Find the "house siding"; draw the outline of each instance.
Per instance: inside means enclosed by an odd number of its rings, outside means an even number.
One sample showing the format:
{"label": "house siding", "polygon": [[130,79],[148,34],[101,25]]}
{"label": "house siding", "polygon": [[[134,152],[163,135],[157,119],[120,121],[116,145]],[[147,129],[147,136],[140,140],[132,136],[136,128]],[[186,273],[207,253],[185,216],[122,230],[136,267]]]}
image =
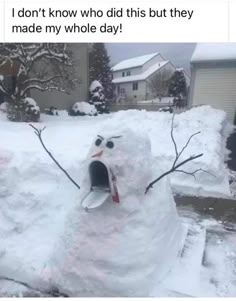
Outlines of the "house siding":
{"label": "house siding", "polygon": [[158,62],[160,62],[164,61],[163,57],[159,54],[157,55],[145,63],[142,67],[142,72],[146,71],[146,70]]}
{"label": "house siding", "polygon": [[[153,92],[150,85],[149,81],[156,76],[159,72],[165,71],[169,72],[168,71],[172,73],[175,71],[175,67],[169,62],[160,69],[158,70],[149,77],[146,81],[146,99],[149,100],[156,98],[155,92],[154,94]],[[166,91],[166,95],[168,92],[169,91]]]}
{"label": "house siding", "polygon": [[146,82],[144,81],[138,81],[138,90],[133,90],[133,82],[132,82],[117,84],[116,87],[120,86],[120,89],[124,89],[125,91],[125,101],[132,102],[134,102],[147,99],[146,98]]}
{"label": "house siding", "polygon": [[122,77],[122,72],[125,72],[125,77],[127,77],[126,72],[129,71],[132,73],[129,75],[133,76],[131,75],[136,75],[142,73],[142,67],[136,67],[134,68],[130,68],[117,71],[113,71],[113,79],[120,78]]}
{"label": "house siding", "polygon": [[46,92],[42,92],[35,90],[31,91],[31,97],[35,99],[39,106],[42,111],[46,108],[49,108],[50,106],[54,106],[61,110],[66,110],[70,109],[73,104],[78,101],[84,101],[88,100],[89,81],[88,70],[89,59],[88,54],[88,44],[84,43],[75,43],[73,44],[68,44],[72,52],[74,66],[75,72],[75,76],[79,81],[74,90],[70,91],[70,95],[62,93],[55,91]]}
{"label": "house siding", "polygon": [[206,68],[202,67],[193,66],[192,71],[191,96],[191,103],[193,106],[206,104],[218,109],[224,110],[227,114],[229,121],[233,123],[236,109],[236,67],[223,67],[215,66],[211,68],[209,66]]}

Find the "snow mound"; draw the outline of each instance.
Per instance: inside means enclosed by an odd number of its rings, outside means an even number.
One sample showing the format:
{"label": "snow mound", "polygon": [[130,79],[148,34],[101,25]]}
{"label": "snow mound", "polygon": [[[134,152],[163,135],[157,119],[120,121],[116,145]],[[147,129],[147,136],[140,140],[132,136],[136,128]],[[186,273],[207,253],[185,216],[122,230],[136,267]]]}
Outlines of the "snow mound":
{"label": "snow mound", "polygon": [[28,107],[26,107],[26,111],[29,110],[33,111],[36,114],[40,113],[40,109],[36,102],[33,98],[27,97],[23,99],[22,98],[22,102]]}
{"label": "snow mound", "polygon": [[[95,161],[104,163],[108,170],[115,176],[120,200],[119,205],[111,199],[98,209],[88,213],[77,203],[68,215],[64,232],[56,245],[52,258],[51,269],[51,278],[53,285],[72,296],[148,296],[157,282],[161,280],[170,269],[177,256],[180,245],[182,230],[168,180],[164,178],[153,190],[144,195],[145,188],[154,174],[160,172],[160,167],[157,162],[153,167],[150,142],[147,136],[128,130],[123,129],[114,131],[99,132],[99,138],[96,138],[89,152],[85,165],[89,165]],[[89,168],[85,168],[84,172],[86,185],[82,186],[85,194],[89,192],[90,187],[86,187],[89,182]],[[96,171],[94,176],[102,176]],[[111,142],[115,145],[110,148]],[[99,158],[93,155],[100,154]]]}
{"label": "snow mound", "polygon": [[8,110],[9,104],[6,102],[4,102],[0,104],[0,111],[4,112],[5,114]]}
{"label": "snow mound", "polygon": [[94,105],[92,105],[86,102],[77,102],[73,105],[72,109],[75,113],[79,113],[87,115],[93,116],[97,114],[97,111]]}
{"label": "snow mound", "polygon": [[93,92],[96,90],[103,89],[103,87],[99,81],[95,80],[91,83],[89,90],[91,94]]}

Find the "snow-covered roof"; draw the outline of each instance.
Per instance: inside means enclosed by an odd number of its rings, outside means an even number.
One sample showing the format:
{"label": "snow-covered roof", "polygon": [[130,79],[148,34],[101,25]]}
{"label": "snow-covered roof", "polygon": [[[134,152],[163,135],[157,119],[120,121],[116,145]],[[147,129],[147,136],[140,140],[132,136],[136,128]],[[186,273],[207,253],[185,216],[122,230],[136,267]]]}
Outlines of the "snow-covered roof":
{"label": "snow-covered roof", "polygon": [[117,64],[113,67],[112,66],[112,71],[117,71],[130,68],[138,67],[143,65],[147,62],[154,57],[160,53],[151,53],[153,54],[149,54],[133,58],[121,61],[121,62]]}
{"label": "snow-covered roof", "polygon": [[197,62],[216,61],[223,61],[227,60],[228,61],[232,60],[236,60],[236,43],[202,43],[197,45],[191,58],[191,62]]}
{"label": "snow-covered roof", "polygon": [[122,83],[135,81],[139,81],[147,79],[147,78],[155,72],[162,68],[162,67],[168,63],[170,62],[168,61],[160,61],[162,62],[158,62],[153,65],[144,72],[140,74],[128,76],[122,77],[117,78],[113,79],[112,83],[116,84],[117,83]]}

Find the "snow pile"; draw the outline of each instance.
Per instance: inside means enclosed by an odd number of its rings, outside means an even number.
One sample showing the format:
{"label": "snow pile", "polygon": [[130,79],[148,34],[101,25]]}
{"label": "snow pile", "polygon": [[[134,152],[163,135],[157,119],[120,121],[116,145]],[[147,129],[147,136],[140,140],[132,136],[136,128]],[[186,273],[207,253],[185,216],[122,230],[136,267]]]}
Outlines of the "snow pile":
{"label": "snow pile", "polygon": [[0,111],[4,112],[5,114],[8,110],[9,104],[6,102],[4,102],[0,104]]}
{"label": "snow pile", "polygon": [[[83,273],[91,273],[90,263],[100,266],[103,272],[106,266],[98,259],[102,252],[108,251],[107,264],[111,268],[112,254],[122,265],[119,271],[119,265],[115,271],[125,278],[133,268],[134,264],[142,263],[146,274],[145,266],[149,267],[151,276],[152,268],[144,260],[153,260],[152,253],[156,246],[156,239],[147,245],[151,233],[159,240],[159,230],[153,231],[167,223],[162,210],[166,209],[165,204],[171,207],[172,201],[165,178],[144,196],[145,185],[171,167],[175,156],[174,146],[170,136],[172,114],[131,110],[94,117],[74,118],[63,112],[57,117],[42,114],[42,123],[38,125],[39,129],[47,126],[43,136],[46,145],[60,163],[80,185],[83,191],[78,190],[62,173],[42,149],[33,131],[27,124],[8,122],[2,114],[0,124],[0,195],[1,199],[0,216],[0,276],[11,277],[37,286],[42,284],[45,288],[51,276],[49,260],[55,252],[55,244],[61,246],[58,256],[55,260],[59,265],[57,284],[62,282],[63,261],[71,267],[71,272],[78,281],[81,276],[73,265],[74,259],[79,262],[77,248],[81,247],[81,255],[88,260]],[[223,112],[205,105],[175,116],[174,125],[174,134],[179,151],[184,146],[192,134],[201,131],[199,135],[195,135],[181,157],[181,161],[192,155],[203,153],[203,156],[183,167],[186,172],[201,168],[208,172],[199,171],[195,178],[186,174],[178,173],[170,175],[171,185],[174,192],[187,195],[204,196],[229,197],[228,172],[224,164],[226,116]],[[104,136],[105,141],[100,147],[104,148],[104,160],[109,158],[109,163],[117,172],[117,181],[120,203],[109,202],[94,212],[85,213],[79,205],[84,192],[89,186],[87,165],[83,163],[94,138],[97,134]],[[117,133],[125,121],[126,125],[133,130],[131,138],[122,145],[123,151],[119,150],[118,143],[125,135]],[[115,145],[113,149],[106,148],[107,133],[103,134],[100,128],[115,129],[109,137],[122,135],[123,137],[113,139]],[[104,245],[95,249],[92,240],[96,240],[95,234],[101,238],[104,233],[108,233]],[[135,278],[140,287],[136,293],[141,295],[151,285],[144,280],[143,285]],[[127,253],[137,242],[140,236],[146,245],[141,242],[140,249],[133,251],[133,257]],[[67,258],[60,243],[61,239],[67,241],[71,248]],[[123,280],[118,281],[111,272],[111,278],[117,280],[117,288],[124,292]],[[123,261],[119,259],[122,254],[130,260],[132,269]],[[78,244],[75,235],[79,235],[82,228],[87,237],[78,236],[83,245]],[[143,131],[149,134],[133,143],[132,136],[143,137]],[[127,232],[129,238],[119,235],[119,228]],[[92,260],[88,249],[90,242],[94,252]],[[152,158],[147,142],[148,135],[151,141]],[[149,175],[144,171],[150,166],[154,166]],[[112,152],[116,150],[120,155],[113,159]],[[90,285],[83,279],[82,283],[83,287]],[[69,278],[69,270],[65,265],[65,272]],[[107,291],[112,284],[107,279]],[[95,148],[91,148],[89,155],[94,154]],[[125,152],[126,142],[130,157]],[[126,250],[123,246],[125,242],[130,247]],[[93,219],[99,222],[95,229]],[[143,248],[143,257],[137,252]],[[114,241],[109,237],[114,231]],[[164,253],[172,248],[165,247]],[[101,281],[96,288],[101,289]],[[149,245],[153,245],[153,249],[149,250]],[[102,271],[101,277],[107,277]],[[134,287],[134,282],[130,282],[130,286]],[[134,193],[127,194],[130,189]],[[163,218],[163,223],[157,217]],[[107,214],[104,218],[104,209]],[[148,176],[145,180],[143,174]],[[172,222],[168,220],[171,228]],[[143,275],[138,274],[142,280]],[[141,270],[141,265],[136,266]],[[157,269],[154,263],[153,269]],[[144,164],[145,170],[141,169]]]}
{"label": "snow pile", "polygon": [[[159,163],[153,164],[150,142],[146,135],[123,129],[123,130],[98,131],[99,137],[93,143],[86,160],[84,172],[85,178],[81,186],[83,195],[89,192],[89,163],[96,161],[102,162],[111,171],[116,180],[119,195],[120,203],[114,203],[111,198],[104,205],[89,213],[80,207],[79,200],[68,215],[64,233],[59,240],[52,255],[51,274],[52,284],[71,296],[148,296],[158,281],[168,272],[176,258],[179,250],[182,230],[176,210],[168,180],[164,179],[157,184],[155,188],[144,195],[145,188],[153,176],[161,171]],[[45,276],[48,276],[48,269]]]}
{"label": "snow pile", "polygon": [[103,89],[103,87],[99,81],[95,80],[91,83],[91,84],[89,88],[90,93],[94,92],[96,90]]}
{"label": "snow pile", "polygon": [[196,62],[213,61],[234,60],[236,59],[236,43],[200,43],[202,44],[197,44],[190,62]]}
{"label": "snow pile", "polygon": [[80,114],[82,115],[86,115],[93,116],[97,114],[97,111],[94,105],[90,104],[86,102],[77,102],[73,105],[72,109],[75,114],[81,113]]}
{"label": "snow pile", "polygon": [[[184,165],[181,169],[187,172],[193,172],[198,169],[202,169],[197,172],[194,177],[180,172],[172,173],[170,177],[172,187],[175,193],[199,196],[224,197],[231,196],[228,181],[228,171],[224,162],[225,156],[226,139],[224,131],[228,129],[228,125],[225,112],[211,108],[210,106],[201,106],[182,113],[175,116],[173,133],[179,152],[186,144],[191,135],[201,132],[192,138],[188,146],[182,154],[178,162],[181,162],[193,155],[197,155],[203,153],[203,156]],[[157,112],[151,112],[131,110],[127,111],[121,111],[114,114],[112,120],[108,120],[105,126],[108,127],[112,123],[120,126],[124,120],[129,127],[138,132],[144,130],[149,133],[152,143],[152,151],[157,160],[161,162],[164,170],[169,170],[175,159],[175,148],[170,136],[172,118],[172,114],[165,114]]]}
{"label": "snow pile", "polygon": [[36,114],[40,113],[40,109],[36,102],[33,98],[27,97],[23,99],[22,98],[22,102],[25,104],[26,108],[25,110],[28,111],[34,112],[34,114]]}

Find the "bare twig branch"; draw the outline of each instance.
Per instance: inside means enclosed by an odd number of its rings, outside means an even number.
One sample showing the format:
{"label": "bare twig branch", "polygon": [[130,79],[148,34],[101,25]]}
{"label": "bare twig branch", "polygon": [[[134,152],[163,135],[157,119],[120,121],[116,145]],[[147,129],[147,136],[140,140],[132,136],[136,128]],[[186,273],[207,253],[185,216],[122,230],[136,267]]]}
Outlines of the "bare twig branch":
{"label": "bare twig branch", "polygon": [[178,155],[178,158],[180,158],[181,154],[182,154],[189,144],[192,138],[197,135],[201,133],[199,132],[201,131],[197,132],[191,135],[188,140],[184,147],[183,147],[181,151]]}
{"label": "bare twig branch", "polygon": [[175,172],[178,172],[193,176],[195,179],[196,181],[196,177],[195,175],[196,173],[201,171],[202,172],[206,173],[214,177],[216,177],[216,176],[201,168],[197,169],[192,172],[188,172],[183,170],[175,170]]}
{"label": "bare twig branch", "polygon": [[173,132],[174,130],[174,115],[175,117],[174,113],[172,117],[171,128],[171,133],[170,131],[172,141],[174,145],[175,153],[175,159],[171,168],[171,169],[166,172],[150,183],[149,184],[146,188],[145,193],[146,194],[150,188],[153,188],[153,185],[167,175],[173,172],[178,172],[187,174],[193,176],[196,180],[195,174],[200,171],[206,172],[206,173],[211,174],[209,173],[200,168],[192,172],[185,171],[179,168],[190,161],[194,160],[202,156],[203,156],[203,154],[195,155],[190,156],[189,158],[177,164],[178,161],[180,157],[189,144],[191,140],[194,136],[199,134],[200,132],[195,133],[191,135],[186,143],[180,152],[178,152],[177,144],[175,140]]}
{"label": "bare twig branch", "polygon": [[199,154],[199,155],[189,157],[189,158],[183,161],[177,165],[173,167],[168,171],[163,174],[153,181],[146,187],[145,194],[147,193],[150,188],[153,188],[153,185],[156,183],[164,177],[169,174],[175,171],[180,167],[188,162],[196,159],[202,156],[203,156],[203,154]]}
{"label": "bare twig branch", "polygon": [[31,124],[28,125],[33,128],[36,135],[38,137],[41,144],[44,149],[50,157],[55,163],[64,173],[73,184],[79,189],[80,189],[80,187],[71,177],[66,170],[62,167],[51,153],[47,148],[44,143],[42,139],[42,132],[47,128],[45,127],[41,129],[38,129]]}

